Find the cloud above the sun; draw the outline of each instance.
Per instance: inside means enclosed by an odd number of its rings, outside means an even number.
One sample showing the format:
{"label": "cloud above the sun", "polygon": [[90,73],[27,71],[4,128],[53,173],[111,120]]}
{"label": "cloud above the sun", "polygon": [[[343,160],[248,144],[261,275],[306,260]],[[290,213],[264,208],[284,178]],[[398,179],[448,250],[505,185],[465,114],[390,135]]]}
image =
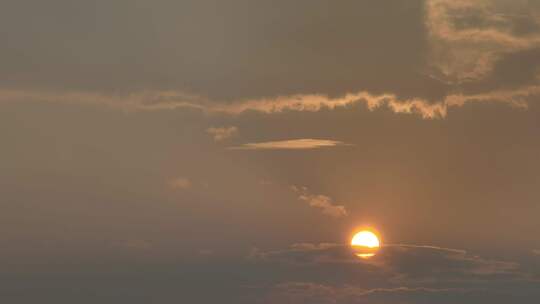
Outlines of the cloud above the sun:
{"label": "cloud above the sun", "polygon": [[482,79],[492,73],[495,66],[505,55],[533,49],[540,47],[540,36],[539,32],[516,31],[516,26],[526,24],[532,28],[540,26],[540,16],[536,14],[525,6],[516,5],[511,6],[492,0],[481,1],[459,0],[427,0],[426,5],[426,24],[431,52],[429,56],[430,63],[443,80],[455,83],[475,81]]}
{"label": "cloud above the sun", "polygon": [[229,147],[230,150],[304,150],[326,148],[330,147],[343,146],[348,145],[340,141],[325,139],[314,139],[307,138],[303,139],[297,139],[274,141],[262,142],[250,143],[246,143],[239,146]]}
{"label": "cloud above the sun", "polygon": [[[358,35],[347,20],[336,19],[333,23],[348,35],[337,37],[321,31],[321,27],[307,28],[308,33],[318,33],[304,42],[327,48],[325,55],[305,62],[297,59],[297,43],[291,44],[289,39],[279,40],[298,33],[289,33],[287,25],[282,29],[276,28],[273,43],[283,43],[283,58],[299,65],[294,67],[296,79],[284,75],[292,67],[287,66],[286,70],[276,67],[275,76],[280,76],[286,84],[294,82],[286,90],[277,85],[282,82],[273,83],[256,77],[272,67],[263,56],[248,66],[258,70],[238,73],[237,60],[223,60],[230,77],[216,84],[204,77],[201,84],[193,87],[183,87],[184,82],[163,89],[150,83],[114,91],[100,90],[100,86],[94,86],[90,89],[76,89],[84,86],[59,87],[24,83],[0,88],[0,103],[25,101],[101,105],[127,111],[196,110],[206,114],[235,116],[251,113],[277,114],[289,111],[308,112],[343,109],[360,105],[371,111],[384,109],[401,114],[412,114],[425,119],[438,119],[448,117],[450,110],[477,103],[486,104],[498,103],[524,109],[533,97],[540,95],[538,79],[528,79],[529,83],[519,83],[512,87],[462,87],[463,83],[475,83],[484,80],[494,73],[497,65],[507,56],[540,48],[540,15],[528,5],[518,1],[512,4],[494,0],[471,1],[463,0],[426,0],[413,5],[380,3],[380,8],[389,13],[388,7],[421,9],[421,15],[402,14],[395,24],[404,27],[412,22],[408,18],[413,17],[423,27],[409,34],[406,39],[419,43],[415,34],[427,39],[426,46],[418,45],[414,51],[403,55],[404,66],[380,64],[364,71],[360,68],[373,61],[374,54],[363,48],[364,43],[375,49],[385,46],[371,35],[349,45],[347,37]],[[400,89],[400,82],[377,83],[370,76],[379,71],[382,76],[399,73],[402,80],[419,71],[425,71],[424,78],[437,81],[420,84],[415,92]],[[345,74],[338,63],[354,63],[351,74],[344,75],[344,80],[352,84],[341,87],[334,74],[326,73],[320,81],[310,80],[305,71],[324,72],[317,64],[321,61],[335,73]],[[233,58],[244,51],[254,53],[253,44],[232,44],[227,54]],[[311,22],[308,15],[285,17],[283,21],[292,26]],[[204,72],[205,65],[195,65],[190,69],[179,69],[186,79]],[[220,130],[217,126],[212,135],[217,142],[234,135],[232,130]],[[352,3],[334,7],[342,13],[353,8],[360,12],[365,4]],[[181,45],[182,56],[202,56],[203,50],[192,48],[193,54]],[[335,59],[344,46],[360,50]],[[418,66],[409,67],[409,56],[421,56],[426,56],[418,61]],[[439,92],[433,96],[425,92],[430,84],[436,87]],[[398,40],[393,32],[385,32],[393,46]],[[379,21],[366,20],[367,24],[376,29]],[[231,92],[229,97],[214,93],[216,90]],[[357,78],[359,73],[366,79],[354,81],[346,77]],[[58,76],[61,83],[67,82],[63,74]],[[246,84],[247,80],[256,78],[258,82]],[[261,35],[249,37],[256,42]],[[328,43],[337,39],[340,44]],[[254,26],[254,32],[263,30]],[[303,81],[311,84],[303,87]],[[257,13],[268,13],[263,9]],[[236,49],[241,46],[247,50]]]}
{"label": "cloud above the sun", "polygon": [[307,203],[310,207],[315,208],[321,210],[322,214],[334,218],[338,218],[347,217],[348,213],[345,206],[335,203],[332,198],[326,195],[318,194],[313,194],[309,193],[307,187],[303,187],[291,186],[291,190],[298,194],[298,200]]}
{"label": "cloud above the sun", "polygon": [[[472,103],[500,103],[519,108],[526,108],[531,97],[540,95],[540,86],[534,86],[474,94],[452,94],[447,96],[441,101],[431,102],[421,98],[401,99],[393,94],[373,94],[364,91],[348,94],[334,98],[323,95],[314,94],[285,96],[281,97],[256,99],[225,103],[215,102],[199,96],[175,91],[152,91],[136,92],[129,94],[106,94],[91,92],[74,91],[68,92],[58,92],[26,90],[0,90],[0,103],[31,101],[38,102],[52,102],[95,105],[102,105],[127,111],[152,111],[182,109],[198,110],[209,114],[238,115],[250,112],[258,112],[267,114],[280,113],[288,111],[305,112],[317,112],[323,110],[331,110],[350,107],[356,104],[365,104],[368,109],[372,111],[382,108],[386,108],[395,113],[410,114],[416,114],[425,119],[434,119],[447,117],[449,108],[457,108]],[[236,132],[228,130],[230,135]]]}

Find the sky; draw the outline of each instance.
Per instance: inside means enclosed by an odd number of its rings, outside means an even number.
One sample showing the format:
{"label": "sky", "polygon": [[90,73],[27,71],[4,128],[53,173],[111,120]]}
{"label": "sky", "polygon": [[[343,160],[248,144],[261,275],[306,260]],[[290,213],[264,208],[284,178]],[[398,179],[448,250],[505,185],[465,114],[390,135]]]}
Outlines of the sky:
{"label": "sky", "polygon": [[[257,0],[183,0],[51,1],[4,0],[0,12],[0,265],[0,301],[8,303],[232,303],[236,304],[465,303],[539,303],[540,293],[540,0],[342,0]],[[349,245],[353,233],[364,226],[378,231],[382,246],[373,258],[359,260]]]}

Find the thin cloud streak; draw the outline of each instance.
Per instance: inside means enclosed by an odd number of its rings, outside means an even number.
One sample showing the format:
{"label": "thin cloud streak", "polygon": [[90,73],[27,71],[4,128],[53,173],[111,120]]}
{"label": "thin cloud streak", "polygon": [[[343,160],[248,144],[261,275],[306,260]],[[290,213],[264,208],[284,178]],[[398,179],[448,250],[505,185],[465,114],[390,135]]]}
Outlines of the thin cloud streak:
{"label": "thin cloud streak", "polygon": [[322,148],[349,145],[339,141],[323,139],[294,139],[292,140],[273,141],[267,142],[251,143],[247,143],[240,146],[230,147],[227,149],[234,150],[296,150],[317,149]]}

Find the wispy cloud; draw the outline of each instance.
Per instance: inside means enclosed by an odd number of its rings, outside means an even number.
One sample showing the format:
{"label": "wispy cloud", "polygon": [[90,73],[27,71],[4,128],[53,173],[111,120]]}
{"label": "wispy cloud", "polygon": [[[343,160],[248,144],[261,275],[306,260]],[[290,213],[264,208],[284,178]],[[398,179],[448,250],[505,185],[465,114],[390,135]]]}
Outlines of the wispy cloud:
{"label": "wispy cloud", "polygon": [[517,34],[514,30],[516,24],[525,20],[531,24],[540,25],[539,17],[525,10],[508,14],[508,5],[503,9],[497,7],[497,1],[491,0],[478,1],[462,0],[427,0],[426,5],[426,24],[429,31],[431,54],[430,59],[433,66],[445,80],[452,82],[474,81],[483,78],[491,72],[496,62],[505,54],[536,48],[540,46],[540,34],[536,33]]}
{"label": "wispy cloud", "polygon": [[296,150],[315,149],[327,147],[341,146],[348,145],[340,141],[321,139],[296,139],[292,140],[272,141],[268,142],[248,143],[238,146],[228,148],[234,150]]}
{"label": "wispy cloud", "polygon": [[458,108],[470,103],[498,103],[507,104],[514,107],[526,108],[530,97],[540,95],[540,86],[533,85],[509,90],[501,90],[475,94],[451,94],[438,101],[433,102],[420,98],[402,99],[392,93],[380,94],[372,94],[366,91],[346,94],[340,97],[333,98],[322,94],[304,94],[267,98],[240,100],[229,103],[210,100],[204,97],[179,91],[146,91],[127,94],[109,94],[90,92],[60,92],[25,90],[0,90],[0,103],[17,102],[53,102],[98,105],[103,105],[127,111],[149,111],[183,109],[193,109],[209,114],[238,115],[248,112],[257,112],[269,114],[290,111],[296,111],[315,112],[326,109],[331,110],[348,107],[358,104],[363,104],[371,111],[382,108],[386,108],[396,113],[417,114],[426,119],[434,119],[446,117],[450,108]]}
{"label": "wispy cloud", "polygon": [[211,127],[207,129],[207,133],[213,136],[213,139],[217,142],[230,138],[234,136],[238,133],[238,128],[234,126],[231,126],[227,127]]}
{"label": "wispy cloud", "polygon": [[312,207],[321,209],[323,214],[335,218],[339,218],[344,217],[348,214],[346,209],[343,205],[339,205],[335,204],[331,198],[325,195],[317,195],[309,194],[306,187],[300,187],[292,186],[291,189],[295,192],[299,194],[298,199],[301,201],[305,202]]}

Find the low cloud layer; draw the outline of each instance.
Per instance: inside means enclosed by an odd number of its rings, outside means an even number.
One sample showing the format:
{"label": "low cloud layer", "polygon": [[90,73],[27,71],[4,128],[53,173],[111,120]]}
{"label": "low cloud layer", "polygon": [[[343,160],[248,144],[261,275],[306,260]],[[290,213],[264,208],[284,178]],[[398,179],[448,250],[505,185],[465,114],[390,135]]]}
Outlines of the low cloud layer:
{"label": "low cloud layer", "polygon": [[527,290],[531,292],[535,282],[533,274],[515,262],[486,259],[470,254],[463,250],[428,246],[397,244],[383,246],[375,256],[369,259],[357,258],[350,246],[343,244],[316,244],[304,243],[293,245],[284,250],[268,251],[254,250],[249,257],[253,263],[290,268],[297,273],[295,280],[277,283],[268,293],[268,303],[306,303],[372,303],[377,300],[383,303],[387,300],[409,303],[438,303],[442,300],[471,299],[476,299],[482,303],[490,299],[506,298],[506,290]]}
{"label": "low cloud layer", "polygon": [[368,289],[353,285],[336,286],[306,282],[288,282],[279,284],[273,289],[266,303],[329,303],[373,303],[373,301],[378,301],[391,298],[402,301],[415,297],[446,296],[450,295],[463,294],[469,292],[466,288],[438,288],[416,287],[406,287],[376,288]]}
{"label": "low cloud layer", "polygon": [[439,280],[471,280],[504,277],[511,279],[524,278],[529,277],[519,264],[513,262],[485,259],[468,253],[464,250],[445,248],[433,246],[424,246],[401,244],[394,244],[384,245],[372,259],[361,259],[356,256],[349,245],[328,243],[318,244],[301,243],[284,250],[263,252],[259,251],[254,251],[251,257],[261,261],[282,263],[301,266],[347,265],[351,264],[368,271],[375,271],[394,280],[413,280],[428,281],[435,278]]}

